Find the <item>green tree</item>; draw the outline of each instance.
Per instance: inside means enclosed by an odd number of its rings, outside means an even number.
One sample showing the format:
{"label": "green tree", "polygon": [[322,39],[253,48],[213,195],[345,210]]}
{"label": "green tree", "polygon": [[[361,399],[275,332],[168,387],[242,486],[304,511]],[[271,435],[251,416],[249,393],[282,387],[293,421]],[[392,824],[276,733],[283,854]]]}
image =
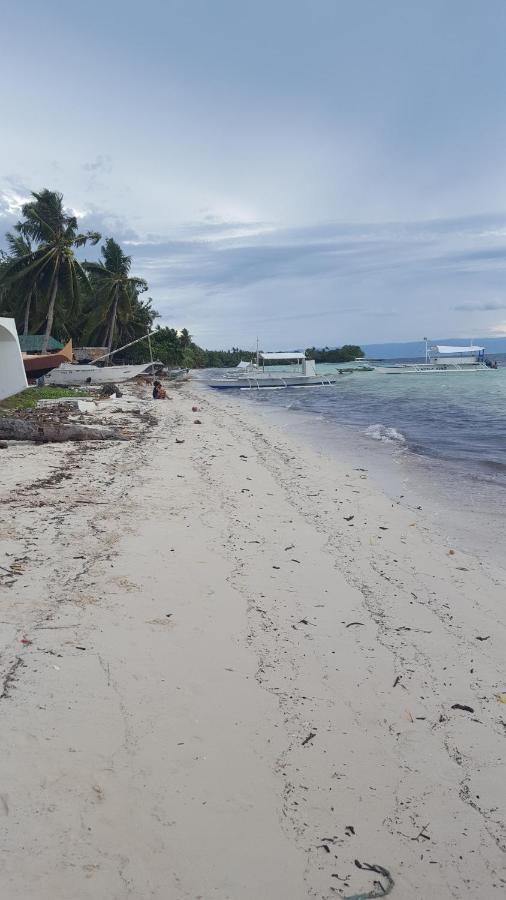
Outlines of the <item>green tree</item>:
{"label": "green tree", "polygon": [[[23,334],[28,336],[29,330],[30,314],[32,310],[32,302],[36,295],[36,285],[31,277],[27,275],[26,279],[22,278],[18,279],[6,289],[10,296],[11,306],[16,319],[20,320],[23,315]],[[29,240],[19,233],[19,224],[15,226],[15,233],[7,232],[6,239],[10,251],[6,259],[6,263],[17,260],[21,260],[32,253],[33,249]]]}
{"label": "green tree", "polygon": [[27,289],[36,290],[43,309],[46,324],[42,346],[42,352],[46,351],[52,328],[57,300],[67,305],[70,315],[79,308],[82,292],[88,291],[88,283],[85,271],[74,255],[74,250],[89,242],[96,244],[101,238],[97,232],[79,233],[76,217],[65,212],[62,194],[45,189],[38,193],[32,192],[33,200],[23,206],[22,211],[23,219],[16,225],[20,235],[26,239],[35,242],[36,247],[21,257],[10,260],[1,275],[3,283],[9,287],[19,282]]}
{"label": "green tree", "polygon": [[192,338],[190,334],[186,328],[183,328],[179,333],[179,340],[180,346],[184,349],[190,348],[192,344]]}
{"label": "green tree", "polygon": [[307,348],[306,353],[307,357],[313,359],[317,362],[328,363],[350,362],[357,358],[362,358],[365,354],[358,345],[344,345],[340,348],[330,349],[326,347],[322,349],[312,348]]}
{"label": "green tree", "polygon": [[87,328],[88,336],[99,334],[109,352],[112,348],[117,328],[118,321],[127,324],[132,318],[135,311],[139,314],[146,311],[146,308],[136,304],[138,295],[148,289],[147,283],[144,279],[130,276],[132,258],[124,254],[119,244],[112,238],[107,238],[101,250],[103,260],[99,262],[85,262],[84,267],[89,275],[95,298],[95,305],[90,315]]}
{"label": "green tree", "polygon": [[[127,316],[123,317],[119,314],[117,322],[116,343],[122,345],[146,335],[152,331],[155,319],[159,317],[159,313],[152,307],[152,299],[148,298],[145,300],[135,296]],[[141,343],[142,348],[147,346]]]}

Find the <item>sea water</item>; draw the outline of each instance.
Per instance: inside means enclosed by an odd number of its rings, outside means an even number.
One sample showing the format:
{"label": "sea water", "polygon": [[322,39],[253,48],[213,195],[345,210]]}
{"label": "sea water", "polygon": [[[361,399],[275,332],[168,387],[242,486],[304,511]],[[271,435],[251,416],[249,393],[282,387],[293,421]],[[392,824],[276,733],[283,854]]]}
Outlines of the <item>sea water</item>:
{"label": "sea water", "polygon": [[[506,367],[484,372],[441,375],[392,375],[363,371],[339,376],[336,384],[321,387],[278,390],[251,390],[238,392],[240,402],[258,405],[282,428],[295,433],[319,449],[366,468],[389,492],[395,501],[425,509],[448,543],[458,541],[462,548],[496,564],[506,565],[506,534],[504,514],[506,499]],[[318,372],[335,372],[338,366],[318,365]]]}

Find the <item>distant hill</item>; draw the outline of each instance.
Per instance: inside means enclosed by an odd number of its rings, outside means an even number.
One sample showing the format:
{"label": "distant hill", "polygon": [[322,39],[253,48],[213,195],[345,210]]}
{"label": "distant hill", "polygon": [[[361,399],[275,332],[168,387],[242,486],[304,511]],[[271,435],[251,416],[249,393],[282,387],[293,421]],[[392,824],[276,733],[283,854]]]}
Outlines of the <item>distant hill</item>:
{"label": "distant hill", "polygon": [[[376,344],[362,344],[366,357],[384,359],[425,357],[425,344],[422,340],[417,342],[407,342]],[[506,338],[493,338],[473,337],[473,345],[478,346],[484,346],[489,355],[506,352]],[[440,344],[462,346],[469,344],[469,339],[441,338],[430,340],[429,345]]]}

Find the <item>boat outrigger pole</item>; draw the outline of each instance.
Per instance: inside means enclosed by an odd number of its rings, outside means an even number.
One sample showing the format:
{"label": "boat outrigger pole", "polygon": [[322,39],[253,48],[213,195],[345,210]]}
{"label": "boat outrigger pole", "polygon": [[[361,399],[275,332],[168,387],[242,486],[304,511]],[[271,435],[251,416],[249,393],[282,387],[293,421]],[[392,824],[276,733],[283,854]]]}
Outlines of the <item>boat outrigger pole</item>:
{"label": "boat outrigger pole", "polygon": [[154,330],[153,332],[149,332],[145,335],[121,347],[107,353],[95,359],[94,362],[95,363],[106,358],[115,354],[143,340],[148,339],[151,352],[151,346],[150,337],[156,333]]}

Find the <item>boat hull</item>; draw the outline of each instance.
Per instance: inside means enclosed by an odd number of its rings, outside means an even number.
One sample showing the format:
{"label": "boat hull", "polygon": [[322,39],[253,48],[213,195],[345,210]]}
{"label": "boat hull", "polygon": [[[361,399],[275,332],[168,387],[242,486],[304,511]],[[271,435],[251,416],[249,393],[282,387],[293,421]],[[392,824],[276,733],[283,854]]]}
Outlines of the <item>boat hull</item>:
{"label": "boat hull", "polygon": [[286,377],[276,376],[266,376],[260,375],[249,377],[244,376],[216,379],[211,379],[207,383],[211,388],[222,390],[247,390],[270,389],[280,389],[296,387],[305,387],[324,386],[334,384],[339,376],[332,375],[326,376],[316,375],[318,376],[288,375]]}
{"label": "boat hull", "polygon": [[72,342],[71,339],[62,350],[43,354],[31,354],[23,353],[23,363],[27,377],[31,379],[35,379],[45,375],[62,364],[66,364],[71,362],[73,353]]}
{"label": "boat hull", "polygon": [[375,367],[374,371],[381,374],[392,375],[443,375],[472,374],[495,371],[489,367],[480,364],[474,365],[440,365],[428,366],[422,365],[407,364],[396,366],[381,366]]}
{"label": "boat hull", "polygon": [[149,370],[151,363],[139,365],[101,367],[90,365],[63,365],[51,371],[45,378],[45,383],[61,386],[71,386],[113,384],[122,383],[145,373]]}

